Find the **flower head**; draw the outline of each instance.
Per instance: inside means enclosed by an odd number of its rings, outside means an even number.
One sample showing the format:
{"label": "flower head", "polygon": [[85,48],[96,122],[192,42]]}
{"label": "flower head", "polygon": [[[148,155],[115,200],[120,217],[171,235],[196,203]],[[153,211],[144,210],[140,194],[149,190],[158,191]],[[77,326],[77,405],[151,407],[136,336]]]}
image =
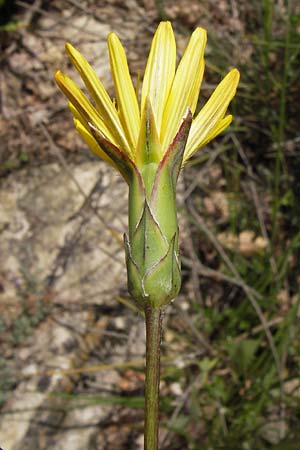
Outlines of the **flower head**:
{"label": "flower head", "polygon": [[112,33],[107,37],[111,69],[115,88],[116,102],[111,99],[93,69],[82,55],[70,44],[65,44],[68,56],[83,80],[92,102],[69,77],[59,71],[54,75],[57,83],[69,100],[69,106],[74,116],[75,126],[92,151],[113,165],[121,174],[129,185],[129,235],[125,237],[125,246],[129,291],[141,307],[160,307],[170,302],[178,293],[181,281],[178,244],[178,229],[176,207],[176,182],[181,167],[196,151],[224,130],[231,123],[232,115],[225,116],[226,110],[235,93],[239,79],[239,72],[235,69],[231,70],[218,86],[200,112],[194,117],[204,70],[204,52],[206,41],[206,31],[199,27],[193,32],[179,64],[176,69],[176,45],[171,23],[161,22],[154,36],[143,80],[140,103],[130,75],[125,52],[117,36]]}
{"label": "flower head", "polygon": [[[67,54],[82,78],[92,100],[92,103],[76,84],[66,75],[59,71],[55,75],[56,82],[69,100],[69,105],[74,117],[75,126],[92,151],[118,168],[126,180],[124,172],[114,160],[104,147],[111,144],[121,151],[122,156],[138,165],[141,159],[141,149],[147,113],[150,108],[157,136],[157,159],[161,159],[174,139],[189,108],[194,117],[204,70],[204,53],[206,42],[206,31],[199,27],[192,34],[179,64],[176,69],[176,46],[174,34],[170,22],[161,22],[158,27],[154,36],[144,75],[141,92],[141,101],[139,102],[130,74],[124,49],[118,37],[112,32],[108,37],[108,49],[115,90],[116,102],[111,99],[91,66],[78,50],[68,43],[66,45]],[[208,101],[193,119],[183,155],[182,164],[186,162],[197,150],[223,131],[232,121],[232,115],[225,115],[228,106],[235,94],[239,79],[239,72],[234,68],[225,77],[217,87]],[[98,132],[95,139],[95,128]]]}

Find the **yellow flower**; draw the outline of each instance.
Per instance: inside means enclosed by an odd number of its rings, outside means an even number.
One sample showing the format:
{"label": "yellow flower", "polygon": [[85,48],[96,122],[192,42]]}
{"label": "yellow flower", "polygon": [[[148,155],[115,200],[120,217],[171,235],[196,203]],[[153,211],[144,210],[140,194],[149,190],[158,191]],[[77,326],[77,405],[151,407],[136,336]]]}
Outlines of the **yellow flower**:
{"label": "yellow flower", "polygon": [[[139,166],[138,155],[139,142],[143,139],[147,118],[146,110],[150,107],[158,142],[156,146],[157,158],[161,160],[174,139],[189,109],[194,116],[198,100],[204,69],[204,51],[206,43],[206,31],[199,27],[192,34],[179,64],[176,70],[176,46],[174,34],[170,22],[161,22],[158,27],[154,36],[143,79],[140,105],[130,74],[124,49],[118,37],[112,32],[108,37],[108,46],[111,69],[115,88],[116,102],[111,99],[93,69],[84,57],[70,44],[65,44],[68,56],[82,78],[92,100],[92,103],[76,84],[66,75],[59,71],[55,75],[56,82],[69,100],[69,106],[73,114],[76,128],[92,151],[109,162],[121,172],[126,180],[126,177],[117,163],[110,158],[109,153],[95,138],[95,129],[104,142],[108,142],[118,149],[130,161]],[[229,104],[235,94],[239,79],[238,69],[232,69],[217,87],[208,101],[193,119],[182,159],[182,165],[199,149],[224,130],[232,122],[232,115],[224,116]]]}
{"label": "yellow flower", "polygon": [[153,39],[143,79],[140,102],[131,78],[124,49],[116,35],[112,32],[108,37],[108,46],[111,69],[114,83],[116,100],[111,99],[93,69],[83,56],[70,44],[65,44],[68,56],[80,75],[92,101],[80,89],[69,77],[59,71],[54,75],[57,83],[69,100],[69,105],[74,117],[75,126],[91,150],[114,166],[121,174],[129,185],[129,212],[128,233],[125,237],[125,245],[129,292],[143,309],[148,306],[161,307],[175,298],[180,288],[181,279],[176,201],[176,184],[180,168],[198,149],[224,130],[231,123],[232,115],[225,116],[227,108],[235,94],[240,74],[236,69],[231,70],[218,86],[202,109],[194,118],[204,71],[204,53],[206,41],[206,31],[199,27],[193,32],[181,60],[176,69],[176,46],[174,34],[170,22],[162,22],[158,27]]}

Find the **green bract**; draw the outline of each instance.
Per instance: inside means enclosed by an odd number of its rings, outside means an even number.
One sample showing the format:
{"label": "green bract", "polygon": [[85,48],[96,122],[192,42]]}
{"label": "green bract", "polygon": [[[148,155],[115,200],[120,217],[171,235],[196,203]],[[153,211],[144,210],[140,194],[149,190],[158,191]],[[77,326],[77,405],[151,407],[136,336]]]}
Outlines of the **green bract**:
{"label": "green bract", "polygon": [[129,185],[129,236],[125,235],[125,245],[129,292],[143,309],[148,303],[155,307],[159,307],[165,305],[175,298],[180,288],[181,282],[181,276],[178,245],[178,227],[176,205],[176,184],[193,115],[188,111],[172,143],[160,161],[160,146],[150,102],[147,103],[144,132],[138,146],[138,166],[107,141],[99,131],[91,125],[93,135],[115,164],[120,168]]}
{"label": "green bract", "polygon": [[157,138],[154,120],[149,106],[146,121],[145,137],[141,151],[143,163],[133,174],[133,179],[129,186],[129,237],[125,236],[125,243],[129,290],[132,296],[143,306],[148,303],[155,307],[159,307],[166,304],[176,297],[180,288],[181,280],[178,246],[178,229],[176,205],[176,185],[185,146],[192,118],[190,112],[183,122],[173,142],[160,162],[155,161],[156,150],[159,145]]}

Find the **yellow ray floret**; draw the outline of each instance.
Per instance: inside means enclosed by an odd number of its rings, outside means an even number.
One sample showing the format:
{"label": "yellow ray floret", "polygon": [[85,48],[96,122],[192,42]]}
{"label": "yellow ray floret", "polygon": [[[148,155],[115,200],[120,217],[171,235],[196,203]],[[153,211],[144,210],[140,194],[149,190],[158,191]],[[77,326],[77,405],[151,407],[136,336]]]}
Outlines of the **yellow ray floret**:
{"label": "yellow ray floret", "polygon": [[165,151],[172,141],[179,127],[187,108],[194,114],[198,99],[204,68],[204,52],[206,41],[206,31],[201,28],[197,28],[193,33],[186,49],[177,69],[174,79],[169,97],[165,106],[163,117],[161,132],[162,150]]}
{"label": "yellow ray floret", "polygon": [[176,44],[174,34],[170,22],[161,22],[157,29],[153,39],[145,71],[142,88],[141,103],[141,113],[143,113],[147,97],[151,104],[156,124],[156,129],[160,135],[162,118],[165,104],[168,98],[175,74],[176,60]]}
{"label": "yellow ray floret", "polygon": [[75,107],[69,100],[68,105],[69,109],[71,112],[73,116],[73,119],[77,119],[87,130],[89,128],[88,123],[88,122],[83,116]]}
{"label": "yellow ray floret", "polygon": [[205,146],[208,143],[221,133],[231,124],[233,117],[232,115],[227,115],[226,117],[222,119],[218,122],[207,136],[204,141],[201,142],[201,147]]}
{"label": "yellow ray floret", "polygon": [[220,128],[222,132],[224,129],[223,125],[220,126],[220,121],[222,120],[230,102],[235,95],[237,86],[239,81],[239,73],[237,69],[232,69],[226,76],[217,87],[207,102],[193,121],[187,143],[184,156],[184,160],[186,160],[192,156],[199,148],[216,136],[215,129]]}
{"label": "yellow ray floret", "polygon": [[101,148],[95,139],[92,135],[78,119],[74,118],[74,123],[77,130],[90,149],[91,149],[93,153],[102,159],[108,162],[113,166],[116,168],[116,166],[113,162],[106,154]]}
{"label": "yellow ray floret", "polygon": [[135,90],[130,75],[125,52],[118,37],[114,33],[110,33],[108,37],[108,45],[111,68],[119,111],[120,119],[130,146],[133,152],[136,147],[140,128],[140,114]]}
{"label": "yellow ray floret", "polygon": [[89,130],[89,124],[84,118],[78,111],[70,101],[68,106],[73,115],[73,121],[76,129],[80,135],[87,145],[95,155],[108,162],[114,167],[117,168],[113,162],[106,154],[102,149]]}
{"label": "yellow ray floret", "polygon": [[[204,53],[206,42],[206,31],[199,27],[193,32],[176,71],[176,44],[171,22],[161,22],[154,35],[145,71],[141,92],[141,107],[138,103],[138,92],[134,89],[124,49],[118,37],[112,32],[108,37],[108,46],[111,69],[115,88],[116,102],[110,98],[102,83],[86,59],[70,43],[66,44],[66,50],[71,61],[81,76],[93,103],[86,96],[76,84],[66,75],[59,71],[55,75],[56,82],[70,101],[69,107],[74,117],[77,130],[94,153],[116,166],[97,142],[90,129],[90,124],[132,161],[142,165],[143,158],[136,156],[142,143],[147,128],[145,109],[147,101],[153,113],[153,121],[152,128],[157,130],[156,156],[147,160],[151,161],[162,158],[178,132],[184,116],[188,109],[194,114],[196,109],[204,70]],[[223,131],[232,121],[232,115],[225,116],[229,104],[235,94],[239,80],[239,72],[234,68],[225,77],[217,87],[209,99],[192,122],[183,158],[183,164],[199,149]]]}
{"label": "yellow ray floret", "polygon": [[66,43],[66,49],[67,53],[72,63],[76,68],[85,84],[90,95],[94,101],[97,109],[103,121],[106,125],[111,135],[115,137],[118,144],[121,147],[128,153],[130,149],[121,124],[116,108],[94,70],[83,56],[70,43]]}
{"label": "yellow ray floret", "polygon": [[74,81],[60,71],[57,71],[55,75],[55,79],[57,83],[61,89],[70,101],[75,109],[76,109],[86,122],[90,122],[94,123],[96,127],[100,129],[106,137],[108,139],[116,145],[118,145],[117,140],[117,136],[111,134],[106,124],[103,120],[98,112]]}

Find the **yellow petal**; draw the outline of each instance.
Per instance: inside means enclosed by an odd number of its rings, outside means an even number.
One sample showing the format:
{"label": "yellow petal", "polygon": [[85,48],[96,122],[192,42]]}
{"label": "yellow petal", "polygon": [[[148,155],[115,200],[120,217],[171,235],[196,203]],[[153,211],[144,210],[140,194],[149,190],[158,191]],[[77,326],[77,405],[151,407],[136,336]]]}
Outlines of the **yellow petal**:
{"label": "yellow petal", "polygon": [[113,77],[115,90],[121,122],[126,135],[127,140],[133,152],[136,147],[140,125],[140,114],[136,94],[130,75],[125,52],[119,39],[114,33],[110,33],[108,37],[108,44],[111,69]]}
{"label": "yellow petal", "polygon": [[82,124],[84,126],[88,129],[88,123],[84,118],[78,111],[75,107],[71,102],[68,102],[68,107],[70,110],[74,118],[78,119]]}
{"label": "yellow petal", "polygon": [[108,162],[115,168],[117,168],[113,161],[111,160],[101,148],[95,139],[92,135],[78,119],[74,118],[74,123],[77,130],[87,145],[94,154],[104,160]]}
{"label": "yellow petal", "polygon": [[89,101],[74,81],[60,71],[57,71],[55,75],[55,79],[58,85],[63,92],[86,122],[91,122],[102,131],[104,135],[116,145],[118,145],[114,137],[110,132],[97,111]]}
{"label": "yellow petal", "polygon": [[227,114],[229,115],[220,120],[206,137],[204,141],[201,142],[201,147],[202,147],[207,144],[213,139],[223,132],[231,123],[233,118],[231,114]]}
{"label": "yellow petal", "polygon": [[184,165],[187,160],[197,151],[202,147],[206,145],[213,139],[220,134],[231,124],[233,117],[232,115],[227,115],[226,117],[220,120],[207,136],[201,143],[201,145],[197,147],[195,151],[191,153],[186,153],[186,151],[185,151],[182,164]]}
{"label": "yellow petal", "polygon": [[237,86],[239,81],[239,73],[237,69],[232,69],[225,77],[217,87],[209,99],[199,113],[193,122],[190,132],[185,152],[185,160],[191,156],[206,142],[211,139],[210,136],[214,129],[219,123],[224,116],[230,102],[235,95]]}
{"label": "yellow petal", "polygon": [[126,152],[130,151],[128,143],[123,130],[115,107],[104,87],[102,83],[99,79],[94,70],[80,52],[73,47],[70,43],[66,43],[66,50],[71,61],[79,73],[96,105],[97,109],[110,132],[110,134],[114,136],[119,146]]}
{"label": "yellow petal", "polygon": [[142,87],[141,104],[141,114],[143,114],[146,98],[149,98],[152,108],[158,133],[160,134],[161,125],[164,107],[170,91],[175,73],[176,59],[176,46],[175,39],[171,24],[170,22],[160,22],[153,39],[147,63]]}
{"label": "yellow petal", "polygon": [[175,76],[167,103],[164,110],[161,131],[161,139],[164,152],[168,148],[178,130],[183,117],[188,107],[194,115],[197,104],[199,92],[204,70],[204,52],[206,41],[206,31],[201,28],[197,28],[193,33],[178,67]]}
{"label": "yellow petal", "polygon": [[226,117],[220,120],[217,124],[211,131],[207,136],[205,140],[201,143],[201,147],[205,146],[208,143],[213,139],[220,134],[231,124],[233,117],[232,115],[227,115]]}

